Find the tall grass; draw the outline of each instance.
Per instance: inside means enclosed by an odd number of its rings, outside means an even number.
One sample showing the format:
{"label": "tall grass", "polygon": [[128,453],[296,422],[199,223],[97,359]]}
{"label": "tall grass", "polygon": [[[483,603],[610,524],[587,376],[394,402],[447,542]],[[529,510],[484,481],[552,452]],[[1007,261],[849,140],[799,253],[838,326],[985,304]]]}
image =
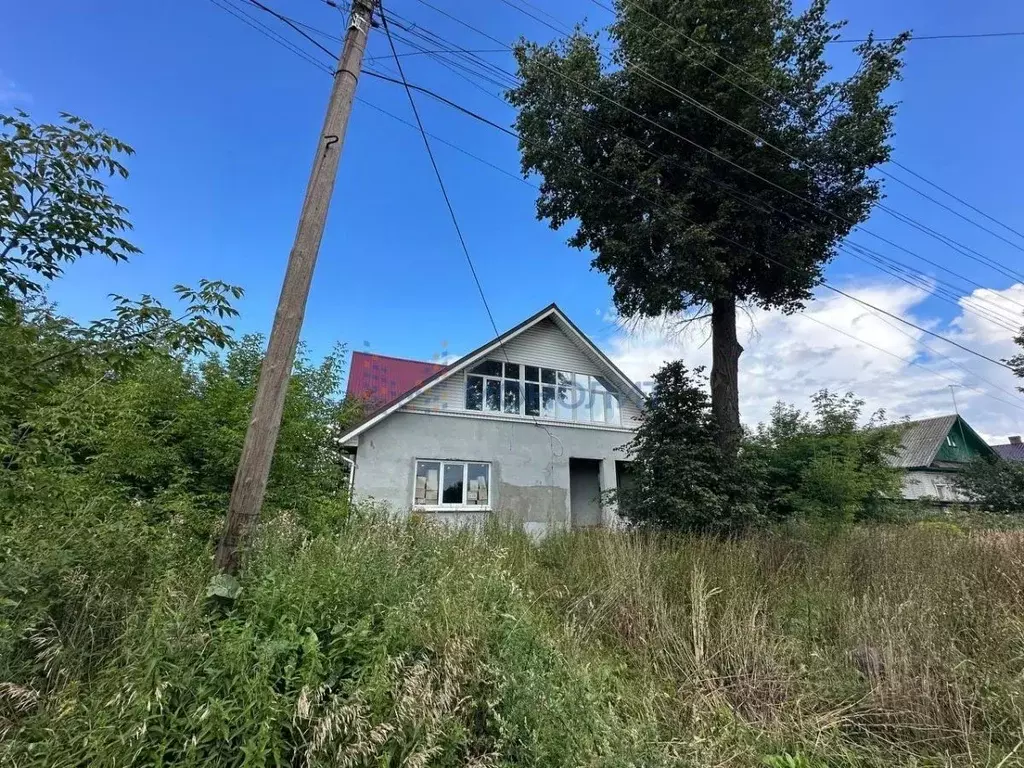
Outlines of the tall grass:
{"label": "tall grass", "polygon": [[1013,533],[969,534],[926,527],[858,529],[825,537],[809,531],[727,540],[601,533],[557,535],[537,545],[520,532],[495,526],[482,532],[458,531],[366,514],[331,535],[313,536],[285,516],[265,525],[251,551],[240,596],[229,607],[208,603],[209,548],[184,525],[147,526],[145,511],[91,509],[63,520],[63,535],[48,537],[28,522],[3,533],[0,587],[0,763],[19,765],[342,765],[475,766],[520,765],[867,766],[1024,765],[1024,539]]}

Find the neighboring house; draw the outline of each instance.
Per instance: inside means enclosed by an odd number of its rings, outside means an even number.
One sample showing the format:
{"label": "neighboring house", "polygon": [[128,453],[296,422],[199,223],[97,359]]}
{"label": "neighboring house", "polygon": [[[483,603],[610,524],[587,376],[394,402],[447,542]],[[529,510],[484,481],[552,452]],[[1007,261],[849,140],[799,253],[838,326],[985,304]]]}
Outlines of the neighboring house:
{"label": "neighboring house", "polygon": [[992,448],[1002,459],[1010,461],[1024,462],[1024,445],[1020,435],[1016,436],[1010,436],[1008,444],[993,445]]}
{"label": "neighboring house", "polygon": [[632,439],[644,400],[643,393],[574,325],[554,303],[498,337],[400,393],[340,439],[355,460],[354,496],[387,502],[394,509],[450,521],[479,521],[497,513],[522,523],[529,531],[609,525],[618,520],[604,493],[615,489],[626,457],[622,447]]}
{"label": "neighboring house", "polygon": [[955,477],[968,461],[978,458],[996,455],[994,451],[960,416],[955,414],[910,422],[901,426],[901,448],[891,461],[892,465],[903,468],[906,472],[903,482],[903,498],[911,500],[922,499],[936,500],[942,503],[964,502],[968,500],[956,486]]}

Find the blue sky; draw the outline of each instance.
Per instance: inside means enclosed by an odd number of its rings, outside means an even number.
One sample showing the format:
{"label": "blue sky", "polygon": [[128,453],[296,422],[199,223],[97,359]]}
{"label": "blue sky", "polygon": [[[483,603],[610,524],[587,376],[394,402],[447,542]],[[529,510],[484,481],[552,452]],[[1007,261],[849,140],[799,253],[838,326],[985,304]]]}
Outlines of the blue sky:
{"label": "blue sky", "polygon": [[[105,312],[108,293],[169,295],[171,286],[209,276],[244,285],[238,331],[267,331],[269,327],[331,80],[323,73],[205,0],[153,3],[107,0],[97,3],[10,4],[4,14],[9,34],[0,55],[0,109],[20,104],[40,121],[63,109],[86,117],[135,146],[131,180],[115,187],[136,225],[135,241],[145,252],[126,266],[83,260],[51,292],[65,311],[84,320]],[[487,339],[489,326],[418,135],[408,127],[357,102],[306,317],[304,337],[317,353],[337,340],[357,349],[427,359],[446,350],[463,352]],[[1024,69],[1024,38],[911,42],[903,81],[891,94],[900,101],[894,157],[1018,229],[1024,229],[1019,180],[1024,172],[1020,143],[1024,119],[1018,77]],[[587,331],[614,350],[623,343],[622,329],[609,319],[610,293],[603,275],[589,271],[589,256],[566,247],[565,238],[534,218],[534,190],[438,143],[436,154],[499,327],[507,327],[554,300]],[[1024,5],[1010,1],[834,0],[831,14],[849,20],[848,37],[860,37],[870,29],[886,37],[909,27],[920,35],[1024,29]],[[514,173],[519,167],[514,140],[423,97],[420,108],[429,130]],[[1024,269],[1024,255],[893,183],[886,203],[999,261]],[[990,288],[1010,291],[1011,281],[876,211],[869,228]],[[554,33],[496,0],[431,0],[455,15],[507,42],[521,35],[546,41]],[[511,123],[512,111],[422,56],[406,58],[406,75],[504,123]],[[471,49],[496,45],[412,0],[391,0],[389,8]],[[275,9],[325,30],[342,34],[345,19],[321,0],[272,0]],[[860,262],[842,256],[828,268],[830,279],[848,286],[898,287]],[[412,119],[404,93],[393,85],[363,78],[357,95],[402,117]],[[938,328],[957,328],[961,312],[924,293],[903,310]],[[608,14],[589,0],[537,1],[567,25],[586,17],[591,25],[606,23]],[[386,39],[374,29],[368,56],[387,54]],[[854,240],[912,262],[909,257],[860,234]],[[849,64],[848,46],[832,47],[837,68]],[[928,353],[912,347],[901,352],[930,364]],[[496,64],[512,70],[510,55],[489,55]],[[890,339],[891,329],[872,339],[877,345]]]}

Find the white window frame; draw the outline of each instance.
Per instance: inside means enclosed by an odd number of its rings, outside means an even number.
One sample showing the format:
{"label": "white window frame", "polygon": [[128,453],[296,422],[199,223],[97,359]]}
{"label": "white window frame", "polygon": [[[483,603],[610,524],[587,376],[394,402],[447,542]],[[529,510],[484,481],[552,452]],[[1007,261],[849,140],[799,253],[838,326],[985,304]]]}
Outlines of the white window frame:
{"label": "white window frame", "polygon": [[[452,459],[447,460],[428,458],[421,459],[417,458],[414,462],[413,481],[413,500],[412,507],[415,511],[438,512],[468,511],[473,512],[491,512],[494,500],[494,491],[492,482],[493,474],[492,462],[463,459],[458,460]],[[438,493],[438,504],[415,504],[415,480],[417,476],[420,463],[439,464]],[[482,465],[487,467],[487,480],[488,500],[486,505],[467,503],[466,498],[469,489],[468,484],[468,468],[470,464]],[[463,468],[463,501],[459,503],[443,503],[445,466],[461,464]]]}
{"label": "white window frame", "polygon": [[[623,395],[620,391],[606,387],[599,389],[582,389],[577,383],[580,376],[586,379],[607,377],[579,373],[527,363],[519,363],[519,380],[510,378],[471,373],[467,369],[463,395],[463,409],[469,413],[492,414],[507,416],[518,416],[530,419],[541,419],[563,423],[618,427],[622,426],[622,413]],[[558,389],[567,387],[575,393],[585,392],[582,403],[574,396],[571,419],[558,418]],[[466,408],[470,376],[483,380],[481,410]],[[597,421],[591,418],[581,419],[578,414],[580,408],[585,407],[589,415],[592,408],[592,396],[600,392],[604,407],[605,420]],[[516,382],[519,389],[519,409],[517,413],[510,413],[504,410],[506,383]],[[526,388],[527,384],[537,384],[539,396],[539,413],[535,415],[526,415]],[[489,381],[499,382],[499,410],[488,410],[487,405],[487,385]],[[543,406],[544,387],[554,388],[556,408],[553,415],[545,416]],[[614,410],[615,419],[609,419],[609,409],[606,398],[609,394],[616,399],[617,406]],[[538,382],[526,380],[526,367],[538,368]],[[555,384],[546,384],[543,380],[545,370],[555,372]],[[571,380],[569,385],[559,384],[559,373],[569,373]],[[502,364],[503,375],[505,361],[490,358],[481,362],[494,362]]]}

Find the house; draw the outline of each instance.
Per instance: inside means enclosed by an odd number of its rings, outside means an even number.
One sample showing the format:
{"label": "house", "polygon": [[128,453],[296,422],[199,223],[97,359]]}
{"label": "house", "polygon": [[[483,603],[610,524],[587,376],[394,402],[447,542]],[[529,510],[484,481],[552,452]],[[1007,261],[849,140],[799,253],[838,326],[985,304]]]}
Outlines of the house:
{"label": "house", "polygon": [[900,450],[891,460],[891,464],[904,469],[903,498],[910,500],[927,499],[947,503],[964,502],[969,501],[956,486],[955,475],[969,462],[977,458],[997,455],[960,415],[954,414],[910,422],[902,425]]}
{"label": "house", "polygon": [[1008,444],[993,445],[992,448],[1002,459],[1010,461],[1024,462],[1024,444],[1019,434],[1008,438]]}
{"label": "house", "polygon": [[624,446],[632,439],[645,396],[554,303],[513,328],[400,392],[341,437],[341,443],[354,460],[353,497],[386,502],[392,508],[446,521],[478,522],[497,514],[520,523],[530,532],[611,525],[618,520],[606,492],[616,490],[618,477],[626,470]]}

